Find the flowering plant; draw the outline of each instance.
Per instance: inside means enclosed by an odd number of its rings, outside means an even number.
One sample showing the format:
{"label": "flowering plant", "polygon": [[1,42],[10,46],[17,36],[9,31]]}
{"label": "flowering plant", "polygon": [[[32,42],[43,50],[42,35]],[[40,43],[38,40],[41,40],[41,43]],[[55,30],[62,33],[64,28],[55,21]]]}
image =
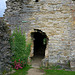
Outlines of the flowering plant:
{"label": "flowering plant", "polygon": [[15,62],[17,61],[15,59],[14,63],[12,67],[18,70],[18,69],[22,69],[25,65],[25,64],[22,60],[21,62],[19,58],[19,62]]}
{"label": "flowering plant", "polygon": [[12,54],[11,60],[13,63],[12,64],[13,68],[17,69],[21,69],[27,65],[28,65],[28,58],[30,53],[31,47],[31,43],[27,43],[25,33],[21,31],[21,28],[18,29],[17,27],[15,31],[14,29],[12,36],[11,34],[10,38],[9,42],[10,40],[10,46]]}

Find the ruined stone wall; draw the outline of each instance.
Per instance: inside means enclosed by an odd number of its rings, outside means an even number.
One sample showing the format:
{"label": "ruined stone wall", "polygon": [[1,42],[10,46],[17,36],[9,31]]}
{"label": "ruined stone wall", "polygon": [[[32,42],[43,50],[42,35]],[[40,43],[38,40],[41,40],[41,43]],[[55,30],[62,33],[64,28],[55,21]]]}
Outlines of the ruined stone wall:
{"label": "ruined stone wall", "polygon": [[72,54],[74,59],[75,59],[75,1],[74,1],[72,6],[71,9],[71,14],[73,18],[72,19],[73,23],[72,21],[71,30],[71,49],[72,47],[71,54]]}
{"label": "ruined stone wall", "polygon": [[6,25],[3,20],[3,18],[0,18],[0,75],[2,75],[2,73],[10,71],[10,59],[11,55],[10,50],[9,37],[8,32],[7,34],[8,30],[6,29],[8,29]]}
{"label": "ruined stone wall", "polygon": [[27,34],[29,34],[33,29],[37,29],[41,30],[46,33],[49,39],[45,54],[45,58],[47,58],[43,60],[45,61],[48,60],[48,63],[63,63],[61,64],[68,62],[69,60],[73,60],[75,57],[75,47],[74,49],[75,41],[74,36],[75,32],[73,28],[72,30],[72,26],[74,26],[75,24],[73,24],[74,20],[73,22],[72,9],[70,8],[73,8],[75,6],[72,1],[73,0],[39,0],[39,2],[35,2],[35,0],[23,0],[23,2],[17,2],[14,0],[8,0],[7,3],[7,8],[5,14],[5,21],[11,25],[11,30],[12,32],[15,27],[15,26],[19,26],[23,29],[24,29]]}
{"label": "ruined stone wall", "polygon": [[71,8],[71,14],[73,18],[72,19],[71,32],[71,47],[70,45],[71,49],[71,56],[72,60],[70,65],[71,65],[72,70],[75,71],[75,2],[74,0],[73,5]]}

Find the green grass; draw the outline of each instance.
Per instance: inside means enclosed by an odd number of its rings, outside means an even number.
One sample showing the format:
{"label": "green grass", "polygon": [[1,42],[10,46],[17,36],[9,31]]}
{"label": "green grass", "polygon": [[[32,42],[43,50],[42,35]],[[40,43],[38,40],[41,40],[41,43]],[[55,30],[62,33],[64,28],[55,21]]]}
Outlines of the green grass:
{"label": "green grass", "polygon": [[45,69],[44,71],[47,73],[44,75],[75,75],[75,72],[71,71],[58,70],[52,70],[48,69],[48,70]]}
{"label": "green grass", "polygon": [[17,71],[12,74],[10,75],[26,75],[28,70],[32,67],[29,66],[24,67],[23,69],[15,70]]}

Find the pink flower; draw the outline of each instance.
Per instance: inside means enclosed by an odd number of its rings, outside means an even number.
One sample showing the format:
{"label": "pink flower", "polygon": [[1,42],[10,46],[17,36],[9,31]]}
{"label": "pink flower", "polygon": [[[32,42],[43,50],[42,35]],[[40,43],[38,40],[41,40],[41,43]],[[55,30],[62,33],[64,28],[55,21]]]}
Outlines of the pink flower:
{"label": "pink flower", "polygon": [[20,62],[20,59],[19,60]]}
{"label": "pink flower", "polygon": [[14,62],[16,63],[16,59]]}
{"label": "pink flower", "polygon": [[19,66],[20,69],[24,68],[20,66]]}
{"label": "pink flower", "polygon": [[[15,59],[14,64],[15,67],[14,68],[18,70],[18,69],[22,69],[24,66],[24,64],[22,60],[20,63],[20,58],[18,63]],[[23,66],[23,67],[22,68],[22,66]]]}

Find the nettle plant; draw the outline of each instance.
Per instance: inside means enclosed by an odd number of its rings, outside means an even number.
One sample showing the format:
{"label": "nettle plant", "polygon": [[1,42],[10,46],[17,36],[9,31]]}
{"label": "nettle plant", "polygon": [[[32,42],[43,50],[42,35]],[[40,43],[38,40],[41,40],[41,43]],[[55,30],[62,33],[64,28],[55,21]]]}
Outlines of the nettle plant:
{"label": "nettle plant", "polygon": [[21,29],[20,27],[18,31],[17,27],[16,29],[10,37],[10,41],[11,51],[13,55],[11,58],[11,59],[13,63],[12,62],[12,67],[16,69],[21,69],[27,65],[29,64],[26,62],[28,62],[28,58],[30,53],[31,45],[31,43],[27,44],[26,43],[26,37],[24,31],[22,34]]}

